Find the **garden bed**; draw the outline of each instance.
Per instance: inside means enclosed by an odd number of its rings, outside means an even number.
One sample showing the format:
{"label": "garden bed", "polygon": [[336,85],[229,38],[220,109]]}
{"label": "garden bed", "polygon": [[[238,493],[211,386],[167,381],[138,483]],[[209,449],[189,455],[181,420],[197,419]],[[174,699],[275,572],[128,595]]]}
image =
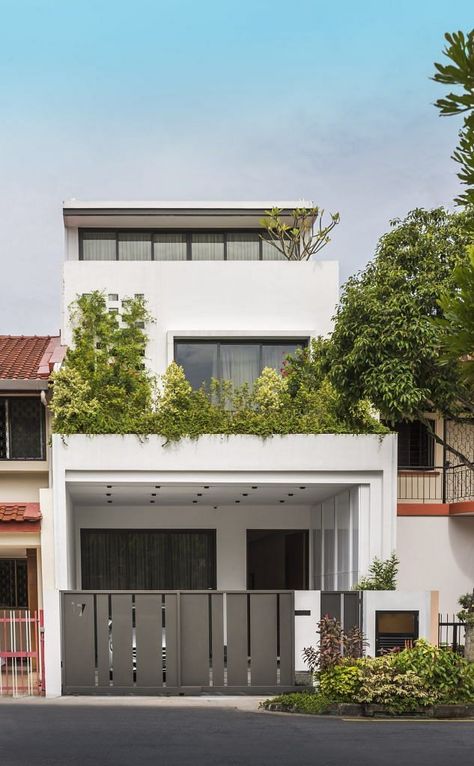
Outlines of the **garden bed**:
{"label": "garden bed", "polygon": [[385,706],[380,704],[346,703],[328,703],[317,694],[310,692],[299,692],[267,700],[260,706],[265,710],[272,712],[297,713],[301,714],[346,717],[377,718],[392,718],[397,717],[410,718],[445,719],[474,718],[474,704],[439,704],[400,713],[396,713]]}

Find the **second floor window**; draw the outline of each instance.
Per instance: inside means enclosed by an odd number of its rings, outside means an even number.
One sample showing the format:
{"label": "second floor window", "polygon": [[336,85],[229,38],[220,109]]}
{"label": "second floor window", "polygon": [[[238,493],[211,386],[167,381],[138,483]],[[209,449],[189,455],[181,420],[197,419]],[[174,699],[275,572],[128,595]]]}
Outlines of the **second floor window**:
{"label": "second floor window", "polygon": [[[398,468],[434,468],[434,440],[431,434],[425,425],[417,420],[412,422],[402,422],[397,424],[395,428],[398,434]],[[431,425],[434,426],[434,421],[431,421]]]}
{"label": "second floor window", "polygon": [[0,397],[0,460],[45,460],[45,421],[44,408],[39,397],[27,396]]}
{"label": "second floor window", "polygon": [[194,388],[198,388],[203,384],[209,384],[212,378],[232,381],[236,388],[245,383],[252,385],[265,367],[281,370],[284,361],[287,356],[294,353],[298,347],[306,346],[307,340],[249,341],[210,341],[178,340],[175,343],[175,361],[183,367],[187,378]]}

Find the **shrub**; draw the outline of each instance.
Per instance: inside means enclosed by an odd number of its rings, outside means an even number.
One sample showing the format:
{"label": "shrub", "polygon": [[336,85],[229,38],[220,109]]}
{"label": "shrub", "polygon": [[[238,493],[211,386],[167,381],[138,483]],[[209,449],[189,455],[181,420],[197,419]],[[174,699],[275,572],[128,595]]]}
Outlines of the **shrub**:
{"label": "shrub", "polygon": [[333,702],[354,702],[358,697],[362,681],[362,670],[361,665],[351,660],[352,665],[344,662],[331,668],[320,674],[319,679],[319,689],[322,695]]}
{"label": "shrub", "polygon": [[278,705],[283,711],[313,714],[322,714],[327,711],[330,701],[324,697],[324,695],[317,692],[308,691],[296,692],[285,694],[263,701],[260,706],[265,709],[269,709],[273,705]]}
{"label": "shrub", "polygon": [[361,661],[361,683],[356,695],[356,701],[368,704],[380,704],[385,706],[389,712],[396,713],[416,712],[418,709],[429,706],[435,701],[435,695],[426,686],[422,679],[412,670],[401,671],[394,661],[394,655],[389,654],[381,657]]}
{"label": "shrub", "polygon": [[425,687],[434,697],[435,701],[442,704],[455,703],[474,703],[474,665],[449,648],[442,648],[431,645],[423,639],[419,639],[412,648],[390,655],[394,667],[400,672],[413,672],[421,679]]}
{"label": "shrub", "polygon": [[389,558],[385,560],[381,560],[375,557],[369,568],[369,572],[368,576],[362,578],[354,587],[355,590],[396,590],[396,579],[398,572],[399,561],[394,551]]}
{"label": "shrub", "polygon": [[311,672],[327,670],[341,663],[343,657],[347,659],[356,659],[362,656],[366,642],[361,631],[355,627],[348,632],[344,632],[341,625],[337,620],[326,615],[317,623],[317,632],[319,636],[317,648],[312,647],[304,648],[303,657]]}

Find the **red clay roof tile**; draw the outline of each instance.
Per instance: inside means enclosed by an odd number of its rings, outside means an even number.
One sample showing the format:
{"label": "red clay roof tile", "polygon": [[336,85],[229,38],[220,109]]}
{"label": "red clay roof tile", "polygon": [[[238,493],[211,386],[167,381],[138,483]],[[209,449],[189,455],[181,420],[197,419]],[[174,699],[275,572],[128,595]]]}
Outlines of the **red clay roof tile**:
{"label": "red clay roof tile", "polygon": [[21,380],[36,379],[48,379],[53,369],[55,362],[61,361],[65,348],[61,347],[60,336],[14,336],[0,335],[0,379],[17,379]]}
{"label": "red clay roof tile", "polygon": [[38,503],[0,503],[0,523],[5,522],[36,522],[41,520],[42,516]]}

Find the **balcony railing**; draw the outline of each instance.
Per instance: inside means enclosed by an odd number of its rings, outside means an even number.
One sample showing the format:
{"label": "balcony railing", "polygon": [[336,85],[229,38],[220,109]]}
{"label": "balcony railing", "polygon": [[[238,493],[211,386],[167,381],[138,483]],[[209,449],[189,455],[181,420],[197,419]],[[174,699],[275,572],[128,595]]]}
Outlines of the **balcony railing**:
{"label": "balcony railing", "polygon": [[462,464],[448,467],[432,467],[400,468],[398,474],[398,501],[429,503],[438,502],[451,503],[474,500],[474,471],[467,466]]}

